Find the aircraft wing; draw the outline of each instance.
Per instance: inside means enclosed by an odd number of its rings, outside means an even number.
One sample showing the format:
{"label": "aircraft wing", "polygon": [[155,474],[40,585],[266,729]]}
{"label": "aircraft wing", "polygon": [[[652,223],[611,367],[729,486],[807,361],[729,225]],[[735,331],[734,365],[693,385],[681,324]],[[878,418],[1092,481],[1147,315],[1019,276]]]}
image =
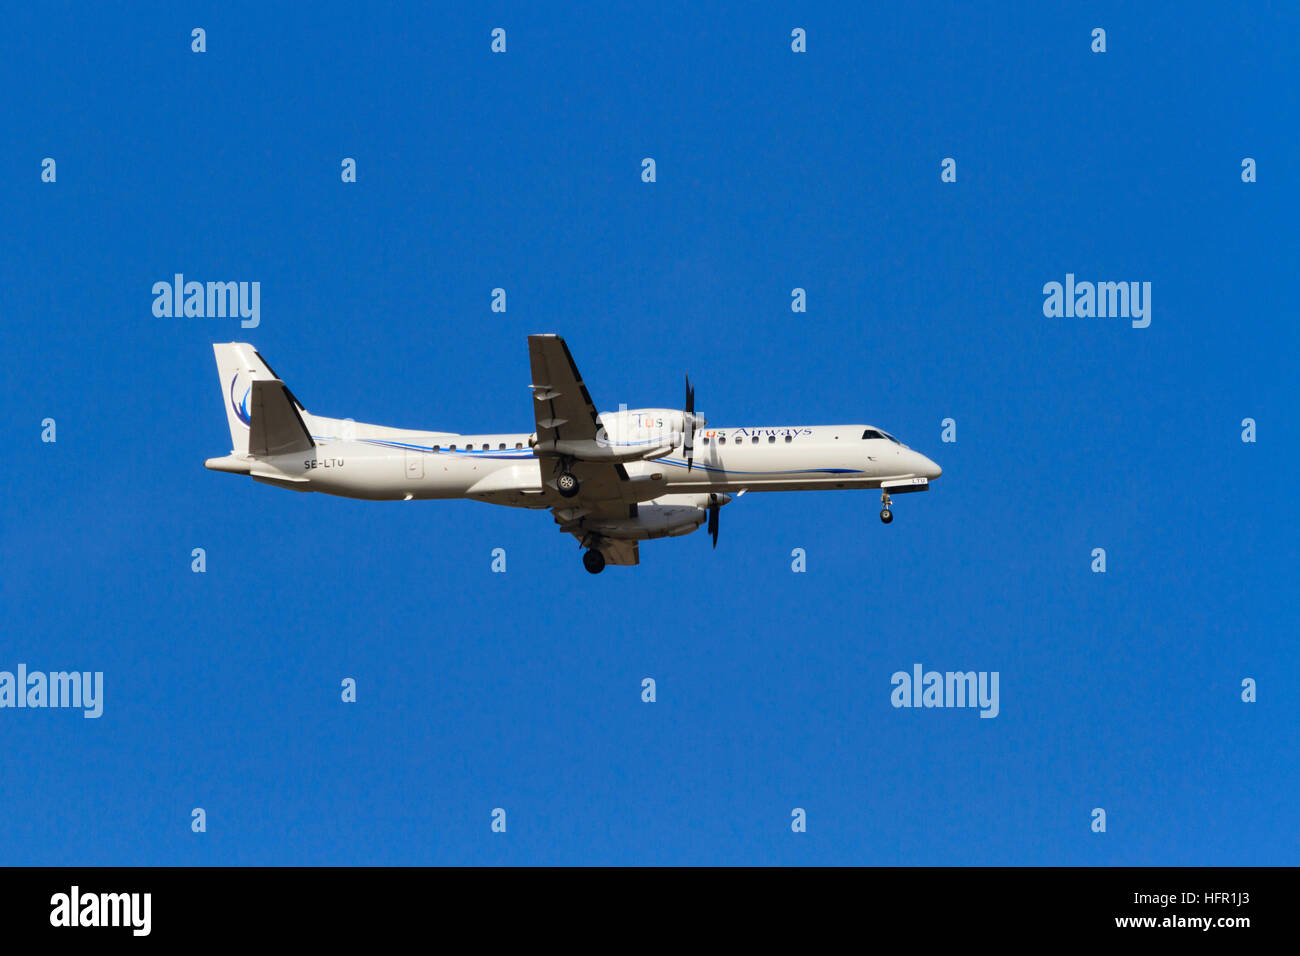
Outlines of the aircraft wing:
{"label": "aircraft wing", "polygon": [[564,339],[556,334],[528,336],[538,441],[557,439],[595,439],[598,431],[597,412]]}
{"label": "aircraft wing", "polygon": [[[538,441],[596,439],[598,434],[597,410],[563,338],[553,334],[528,336],[536,424]],[[557,511],[581,507],[592,513],[604,515],[627,515],[628,503],[623,500],[620,485],[629,479],[625,468],[619,463],[586,461],[578,459],[572,462],[570,470],[580,481],[579,495],[565,502]],[[543,483],[553,482],[558,464],[557,456],[543,451],[539,455]],[[557,512],[556,520],[565,523]]]}

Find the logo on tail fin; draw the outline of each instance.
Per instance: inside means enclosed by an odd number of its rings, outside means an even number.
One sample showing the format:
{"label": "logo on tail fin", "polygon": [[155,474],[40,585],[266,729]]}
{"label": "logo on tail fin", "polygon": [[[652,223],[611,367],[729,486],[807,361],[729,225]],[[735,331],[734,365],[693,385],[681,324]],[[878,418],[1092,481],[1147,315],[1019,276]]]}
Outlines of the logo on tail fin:
{"label": "logo on tail fin", "polygon": [[245,391],[241,401],[235,398],[236,385],[239,375],[237,371],[230,384],[230,398],[231,406],[237,418],[246,426],[251,426],[251,418],[248,406],[248,402],[251,391],[251,384]]}

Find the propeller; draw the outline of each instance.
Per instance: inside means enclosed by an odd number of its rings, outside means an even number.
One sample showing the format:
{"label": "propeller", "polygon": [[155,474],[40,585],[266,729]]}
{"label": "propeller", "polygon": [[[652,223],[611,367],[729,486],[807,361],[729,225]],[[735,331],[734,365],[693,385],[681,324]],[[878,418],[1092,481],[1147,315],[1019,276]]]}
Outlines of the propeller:
{"label": "propeller", "polygon": [[683,418],[683,453],[688,465],[688,473],[693,469],[693,460],[694,438],[696,427],[706,424],[703,416],[695,416],[695,392],[686,374],[686,397]]}
{"label": "propeller", "polygon": [[717,493],[711,493],[708,509],[708,531],[712,538],[714,548],[716,549],[719,530],[719,513],[721,505],[719,502]]}

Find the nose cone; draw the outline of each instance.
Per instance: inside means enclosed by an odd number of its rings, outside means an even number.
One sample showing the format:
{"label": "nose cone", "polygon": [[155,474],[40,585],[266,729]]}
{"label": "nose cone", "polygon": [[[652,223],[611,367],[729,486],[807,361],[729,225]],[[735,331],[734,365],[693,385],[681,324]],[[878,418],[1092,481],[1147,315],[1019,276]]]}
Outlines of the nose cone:
{"label": "nose cone", "polygon": [[936,479],[942,475],[942,468],[936,463],[924,455],[918,455],[919,461],[917,470],[917,474],[930,480]]}

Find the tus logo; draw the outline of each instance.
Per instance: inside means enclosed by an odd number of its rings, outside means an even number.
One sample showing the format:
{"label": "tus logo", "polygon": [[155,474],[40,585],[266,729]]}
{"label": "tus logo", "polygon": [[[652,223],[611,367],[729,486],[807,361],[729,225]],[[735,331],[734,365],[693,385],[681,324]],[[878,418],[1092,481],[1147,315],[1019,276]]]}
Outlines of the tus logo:
{"label": "tus logo", "polygon": [[56,927],[130,927],[134,936],[148,936],[151,931],[151,893],[82,893],[77,885],[73,885],[68,893],[56,893],[51,898],[50,925]]}
{"label": "tus logo", "polygon": [[155,317],[241,317],[242,328],[256,328],[260,323],[260,282],[185,282],[183,274],[174,274],[174,282],[158,281],[151,288],[154,296],[153,313]]}

